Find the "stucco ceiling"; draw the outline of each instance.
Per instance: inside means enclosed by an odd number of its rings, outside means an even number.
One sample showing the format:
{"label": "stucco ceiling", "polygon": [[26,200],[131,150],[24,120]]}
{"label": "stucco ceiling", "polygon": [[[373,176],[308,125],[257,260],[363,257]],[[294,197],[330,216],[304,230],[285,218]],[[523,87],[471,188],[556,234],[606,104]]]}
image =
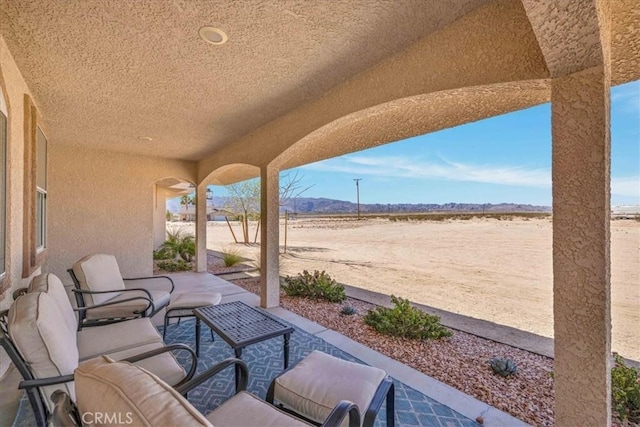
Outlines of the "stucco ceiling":
{"label": "stucco ceiling", "polygon": [[[149,0],[123,1],[84,0],[0,0],[1,32],[34,96],[52,143],[92,145],[104,149],[157,155],[163,157],[197,160],[220,146],[233,141],[285,113],[317,97],[337,84],[481,5],[484,0],[442,0],[219,1]],[[198,36],[198,30],[207,24],[219,27],[229,35],[229,41],[220,47],[207,44]],[[153,141],[139,140],[149,136]]]}
{"label": "stucco ceiling", "polygon": [[[573,51],[570,43],[562,42],[573,29],[551,24],[546,15],[557,15],[555,7],[540,7],[536,1],[523,0],[524,7],[515,0],[296,0],[193,1],[169,0],[104,1],[100,0],[0,0],[0,32],[33,94],[51,143],[89,146],[107,150],[187,160],[200,160],[258,132],[263,125],[324,99],[337,87],[348,85],[359,75],[359,84],[368,78],[365,71],[384,62],[401,66],[401,61],[387,61],[405,51],[440,54],[408,61],[424,61],[435,70],[455,70],[467,85],[433,85],[433,90],[452,89],[476,84],[510,82],[504,67],[525,57],[529,73],[522,73],[514,63],[512,78],[543,79],[563,73],[563,50]],[[611,0],[612,80],[614,85],[639,78],[640,72],[640,34],[637,0]],[[216,47],[201,40],[197,31],[208,24],[223,29],[229,36],[228,43]],[[494,40],[495,28],[509,27],[514,21],[525,27],[523,34],[506,42]],[[502,54],[497,72],[478,64],[483,51],[489,59]],[[424,74],[425,87],[440,80]],[[479,10],[490,11],[492,18],[487,21]],[[430,45],[444,42],[449,54],[442,54],[442,46]],[[544,102],[537,91],[531,102]],[[582,46],[579,31],[574,45]],[[513,53],[518,49],[527,50],[522,56]],[[275,139],[281,131],[275,130],[270,135]],[[250,148],[260,150],[259,142]],[[582,0],[568,2],[578,6]],[[469,49],[481,43],[485,47]],[[420,42],[420,49],[410,49]]]}

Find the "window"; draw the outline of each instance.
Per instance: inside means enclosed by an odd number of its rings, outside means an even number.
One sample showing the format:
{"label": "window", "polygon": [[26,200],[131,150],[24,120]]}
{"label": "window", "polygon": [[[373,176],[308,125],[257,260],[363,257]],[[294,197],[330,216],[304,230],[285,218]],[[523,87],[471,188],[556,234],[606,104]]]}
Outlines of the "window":
{"label": "window", "polygon": [[25,112],[24,116],[25,142],[24,148],[25,170],[24,176],[23,243],[23,266],[22,277],[27,278],[34,274],[41,265],[46,261],[47,251],[47,206],[48,202],[47,183],[47,140],[45,134],[46,130],[39,122],[38,112],[29,95],[25,94],[24,101]]}
{"label": "window", "polygon": [[36,251],[42,251],[46,246],[46,208],[47,186],[47,140],[39,126],[37,129],[36,145],[36,232]]}
{"label": "window", "polygon": [[8,115],[7,108],[2,90],[0,87],[0,278],[6,273],[6,258],[5,254],[6,244],[6,186],[6,167],[7,163],[6,158],[6,152],[8,127],[7,118]]}

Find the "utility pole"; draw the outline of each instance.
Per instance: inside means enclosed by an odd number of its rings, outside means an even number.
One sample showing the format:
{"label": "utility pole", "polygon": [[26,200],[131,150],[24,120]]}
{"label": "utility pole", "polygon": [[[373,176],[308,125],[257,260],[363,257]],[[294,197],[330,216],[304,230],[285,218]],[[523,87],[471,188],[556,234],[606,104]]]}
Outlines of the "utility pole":
{"label": "utility pole", "polygon": [[357,192],[357,219],[360,220],[360,210],[359,191],[359,183],[362,179],[362,178],[354,179],[354,180],[356,184]]}

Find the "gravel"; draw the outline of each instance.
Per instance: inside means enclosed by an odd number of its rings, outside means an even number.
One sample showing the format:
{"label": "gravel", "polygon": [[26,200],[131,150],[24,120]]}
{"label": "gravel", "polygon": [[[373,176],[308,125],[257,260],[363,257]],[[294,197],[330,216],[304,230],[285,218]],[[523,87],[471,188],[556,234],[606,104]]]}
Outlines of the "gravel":
{"label": "gravel", "polygon": [[[484,402],[531,424],[543,426],[554,425],[554,396],[552,375],[553,363],[552,359],[456,330],[451,338],[417,341],[382,335],[364,323],[363,318],[367,311],[376,307],[372,304],[349,298],[342,304],[331,303],[291,297],[281,294],[280,302],[282,307],[340,333],[377,351],[395,359]],[[513,359],[519,368],[517,374],[504,378],[493,373],[489,365],[489,360],[494,357],[505,357]],[[259,278],[232,280],[230,281],[254,293],[259,294]],[[339,314],[343,305],[349,305],[357,309],[357,314],[349,316]]]}

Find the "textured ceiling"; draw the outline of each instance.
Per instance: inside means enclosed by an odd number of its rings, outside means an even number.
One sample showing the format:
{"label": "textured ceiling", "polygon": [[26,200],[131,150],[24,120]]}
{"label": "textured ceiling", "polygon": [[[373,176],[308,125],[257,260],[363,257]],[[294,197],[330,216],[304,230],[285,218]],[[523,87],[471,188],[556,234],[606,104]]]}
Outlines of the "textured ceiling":
{"label": "textured ceiling", "polygon": [[[426,69],[440,72],[413,76],[426,82],[457,79],[446,74],[459,73],[468,84],[439,87],[433,85],[432,92],[490,83],[510,82],[509,69],[518,70],[520,58],[529,58],[532,69],[549,68],[519,80],[557,76],[599,63],[597,43],[598,17],[584,0],[551,1],[515,0],[257,0],[230,1],[194,0],[147,0],[125,1],[82,0],[0,0],[0,33],[20,69],[38,106],[51,144],[82,145],[107,150],[196,161],[213,156],[233,144],[261,134],[261,127],[325,99],[356,82],[366,87],[384,87],[391,84],[411,86],[412,82],[381,80],[363,84],[363,80],[376,78],[368,71],[383,63],[404,67],[402,62],[392,60],[419,43],[426,57],[410,58],[408,63],[424,61]],[[636,0],[611,0],[604,4],[611,7],[611,33],[604,36],[611,40],[612,82],[618,84],[640,78],[640,9]],[[199,27],[213,25],[226,31],[230,40],[222,46],[210,46],[198,37]],[[495,27],[505,27],[516,21],[524,34],[532,30],[536,37],[499,36],[510,41],[494,39]],[[499,71],[483,65],[481,55],[491,58],[501,54]],[[479,21],[477,10],[508,11]],[[251,151],[261,150],[260,144],[274,143],[261,140],[251,145]],[[286,130],[274,129],[270,135],[276,140]],[[468,40],[461,44],[440,44],[445,40]],[[504,45],[525,51],[522,55],[504,49]],[[541,54],[545,61],[533,60]]]}
{"label": "textured ceiling", "polygon": [[[82,144],[104,149],[194,160],[253,131],[262,125],[320,96],[329,89],[483,4],[484,0],[435,0],[223,1],[138,0],[134,1],[0,0],[0,31],[30,87],[47,128],[51,143]],[[199,38],[198,29],[206,25],[218,26],[228,34],[230,40],[223,46],[211,46]],[[153,141],[138,140],[139,136],[152,137]]]}

